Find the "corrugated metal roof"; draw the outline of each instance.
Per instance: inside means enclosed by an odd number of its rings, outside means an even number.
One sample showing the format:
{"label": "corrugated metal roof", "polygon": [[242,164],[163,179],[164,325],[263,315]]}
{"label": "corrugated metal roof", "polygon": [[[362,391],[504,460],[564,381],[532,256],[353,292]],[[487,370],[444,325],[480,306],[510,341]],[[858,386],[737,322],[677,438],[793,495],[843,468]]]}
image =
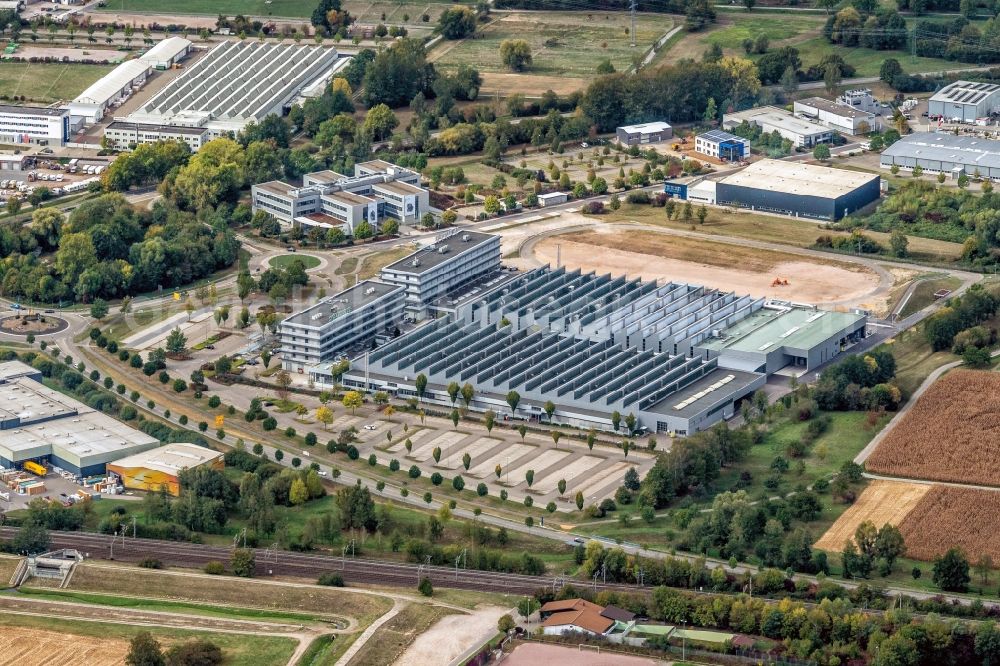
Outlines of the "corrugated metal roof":
{"label": "corrugated metal roof", "polygon": [[72,101],[75,103],[103,105],[122,90],[130,85],[133,80],[149,73],[152,66],[147,62],[140,60],[132,60],[123,63],[93,84]]}
{"label": "corrugated metal roof", "polygon": [[189,40],[182,37],[173,36],[161,41],[140,57],[140,60],[152,63],[170,60],[191,47],[193,43]]}
{"label": "corrugated metal roof", "polygon": [[904,137],[883,151],[882,155],[891,157],[942,161],[977,167],[1000,168],[1000,141],[971,136],[958,136],[942,133],[916,133]]}

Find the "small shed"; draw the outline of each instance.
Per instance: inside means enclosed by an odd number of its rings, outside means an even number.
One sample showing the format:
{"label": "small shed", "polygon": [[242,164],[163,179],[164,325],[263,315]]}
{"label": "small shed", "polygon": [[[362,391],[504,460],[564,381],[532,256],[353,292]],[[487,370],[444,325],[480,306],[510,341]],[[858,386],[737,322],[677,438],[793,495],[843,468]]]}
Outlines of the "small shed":
{"label": "small shed", "polygon": [[538,199],[540,207],[546,207],[567,202],[569,198],[568,193],[562,192],[554,192],[545,194],[538,195]]}

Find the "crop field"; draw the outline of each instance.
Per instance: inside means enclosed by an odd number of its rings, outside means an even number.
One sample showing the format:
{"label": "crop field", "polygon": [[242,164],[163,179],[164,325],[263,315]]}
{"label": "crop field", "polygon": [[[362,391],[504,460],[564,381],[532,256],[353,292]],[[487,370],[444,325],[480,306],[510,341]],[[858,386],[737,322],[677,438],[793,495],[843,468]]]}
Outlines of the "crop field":
{"label": "crop field", "polygon": [[906,543],[906,556],[914,559],[930,561],[944,553],[949,547],[958,546],[965,551],[971,562],[976,562],[981,555],[989,555],[995,562],[1000,561],[1000,493],[990,490],[934,485],[898,525]]}
{"label": "crop field", "polygon": [[8,98],[15,96],[24,96],[27,101],[47,103],[63,100],[71,100],[104,75],[113,69],[113,66],[81,64],[41,63],[29,63],[0,61],[0,92]]}
{"label": "crop field", "polygon": [[[578,80],[580,88],[593,76],[598,65],[603,59],[610,59],[616,70],[623,71],[631,67],[633,57],[642,54],[658,39],[673,27],[673,19],[669,16],[645,14],[638,15],[636,26],[636,46],[632,47],[627,13],[622,12],[511,12],[501,16],[485,27],[475,38],[454,42],[443,42],[430,57],[447,70],[467,63],[485,74],[484,89],[492,90],[501,82],[509,85],[509,91],[537,95],[547,88],[528,83],[532,77],[568,77]],[[534,64],[525,72],[491,80],[489,74],[509,74],[499,55],[500,43],[507,39],[524,39],[530,43]]]}
{"label": "crop field", "polygon": [[874,480],[865,489],[854,503],[849,507],[814,545],[815,548],[839,553],[848,539],[852,539],[858,526],[865,521],[871,521],[878,529],[887,524],[898,526],[921,501],[932,487],[930,484],[921,484],[881,480]]}
{"label": "crop field", "polygon": [[901,477],[996,486],[1000,486],[1000,388],[1000,374],[968,370],[953,370],[934,383],[917,401],[905,416],[881,442],[866,463],[867,470],[877,474]]}
{"label": "crop field", "polygon": [[118,639],[75,636],[70,641],[65,634],[51,631],[18,627],[5,627],[0,634],[0,663],[9,664],[55,664],[84,663],[90,666],[117,666],[124,663],[124,657],[128,650],[128,644],[123,640]]}

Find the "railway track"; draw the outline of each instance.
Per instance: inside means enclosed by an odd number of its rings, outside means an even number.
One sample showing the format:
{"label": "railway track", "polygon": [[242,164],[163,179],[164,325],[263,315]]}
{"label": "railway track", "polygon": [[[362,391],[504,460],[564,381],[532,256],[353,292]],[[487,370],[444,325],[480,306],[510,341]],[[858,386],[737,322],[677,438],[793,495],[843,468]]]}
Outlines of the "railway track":
{"label": "railway track", "polygon": [[[518,594],[531,594],[542,588],[558,588],[570,583],[601,590],[636,591],[636,586],[595,583],[557,576],[539,576],[483,571],[454,567],[391,562],[368,558],[299,553],[256,548],[256,576],[283,575],[316,578],[322,573],[339,572],[347,582],[413,587],[426,575],[434,586]],[[139,538],[125,538],[93,533],[50,532],[52,549],[70,548],[78,550],[89,559],[98,559],[134,562],[147,558],[156,558],[166,565],[199,568],[211,561],[228,562],[233,549],[227,547]],[[17,528],[0,526],[0,539],[10,539],[16,534]]]}

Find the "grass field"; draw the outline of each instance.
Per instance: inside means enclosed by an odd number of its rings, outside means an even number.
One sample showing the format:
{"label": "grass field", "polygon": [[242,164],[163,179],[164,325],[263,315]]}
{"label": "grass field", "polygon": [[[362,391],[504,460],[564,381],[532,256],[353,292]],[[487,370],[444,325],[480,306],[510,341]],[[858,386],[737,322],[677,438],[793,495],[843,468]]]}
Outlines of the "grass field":
{"label": "grass field", "polygon": [[0,61],[0,92],[8,98],[15,95],[27,97],[27,101],[48,103],[63,100],[71,100],[104,75],[113,69],[113,66],[80,64],[38,63],[29,63]]}
{"label": "grass field", "polygon": [[[440,46],[436,63],[447,68],[454,68],[461,64],[468,64],[484,72],[509,72],[500,60],[499,50],[501,42],[506,39],[526,39],[530,45],[534,63],[524,74],[567,77],[594,77],[597,65],[608,58],[619,72],[630,68],[634,56],[643,54],[655,41],[673,27],[673,18],[663,15],[639,14],[636,24],[636,46],[632,47],[627,13],[591,12],[511,12],[498,17],[475,38],[456,43],[445,42]],[[537,94],[544,91],[517,90],[527,94]]]}
{"label": "grass field", "polygon": [[[0,642],[5,637],[17,634],[30,636],[39,646],[34,653],[35,658],[45,655],[55,658],[51,661],[19,661],[15,663],[75,663],[118,664],[123,663],[128,640],[142,631],[150,631],[165,647],[196,638],[206,639],[222,648],[227,666],[256,666],[260,664],[285,664],[294,652],[295,640],[287,638],[240,634],[214,633],[179,629],[72,620],[43,616],[8,614],[0,614]],[[81,658],[84,646],[93,644],[96,639],[106,649],[123,650],[111,661],[96,662]],[[80,652],[63,653],[63,658],[58,657],[59,651],[76,645],[75,641],[68,641],[66,636],[86,638],[79,643]],[[42,642],[50,632],[55,637],[51,642]],[[8,663],[0,655],[0,663]]]}
{"label": "grass field", "polygon": [[0,587],[6,586],[21,559],[13,556],[2,556],[0,559]]}
{"label": "grass field", "polygon": [[[233,15],[289,17],[309,17],[317,4],[311,0],[176,0],[169,4],[169,12],[173,14]],[[431,22],[435,22],[442,11],[453,3],[437,0],[377,0],[370,2],[359,0],[345,0],[341,5],[357,20],[364,23],[376,23],[381,21],[384,13],[386,23],[403,23],[405,13],[410,16],[408,23],[418,23],[423,12],[429,13]],[[155,0],[109,0],[107,5],[100,11],[111,12],[130,12],[163,13],[167,6]]]}
{"label": "grass field", "polygon": [[392,603],[384,597],[355,593],[342,589],[314,586],[305,587],[276,585],[244,579],[196,577],[170,572],[140,569],[84,565],[77,568],[69,589],[110,594],[129,594],[141,589],[144,597],[230,605],[244,604],[251,597],[259,607],[299,613],[335,614],[356,618],[363,627],[390,609]]}
{"label": "grass field", "polygon": [[996,442],[1000,430],[1000,419],[997,414],[1000,403],[1000,373],[956,369],[940,378],[920,397],[903,418],[881,442],[866,462],[867,469],[875,474],[941,481],[1000,486],[1000,445]]}
{"label": "grass field", "polygon": [[307,270],[319,266],[321,262],[317,257],[305,254],[288,254],[276,256],[270,259],[269,266],[280,268],[288,268],[293,262],[297,260],[301,261]]}
{"label": "grass field", "polygon": [[440,619],[456,612],[448,608],[411,603],[401,610],[397,615],[380,627],[376,631],[350,661],[348,666],[387,666],[393,663],[413,641],[416,637],[428,629]]}
{"label": "grass field", "polygon": [[[760,240],[807,248],[812,247],[819,235],[845,236],[849,233],[825,229],[815,223],[783,217],[763,215],[747,211],[709,208],[705,225],[697,225],[696,232]],[[678,220],[667,220],[663,209],[651,206],[625,203],[618,211],[611,211],[594,218],[607,222],[635,221],[678,229],[690,229],[691,223]],[[910,236],[909,250],[914,259],[924,259],[936,261],[953,261],[961,256],[962,244],[927,239]],[[865,231],[869,236],[888,246],[890,235]]]}
{"label": "grass field", "polygon": [[935,301],[934,294],[938,291],[944,289],[951,291],[957,288],[961,285],[961,280],[957,278],[948,276],[950,277],[943,277],[933,278],[921,281],[914,289],[909,299],[900,312],[900,317],[903,318],[926,307]]}
{"label": "grass field", "polygon": [[382,268],[406,256],[416,250],[415,246],[405,245],[388,250],[380,251],[373,254],[367,255],[363,258],[362,263],[357,275],[359,281],[374,278]]}
{"label": "grass field", "polygon": [[898,526],[931,488],[931,485],[881,480],[873,480],[855,501],[813,546],[826,551],[841,552],[847,539],[853,539],[856,529],[862,522],[869,521],[879,528],[886,524]]}

